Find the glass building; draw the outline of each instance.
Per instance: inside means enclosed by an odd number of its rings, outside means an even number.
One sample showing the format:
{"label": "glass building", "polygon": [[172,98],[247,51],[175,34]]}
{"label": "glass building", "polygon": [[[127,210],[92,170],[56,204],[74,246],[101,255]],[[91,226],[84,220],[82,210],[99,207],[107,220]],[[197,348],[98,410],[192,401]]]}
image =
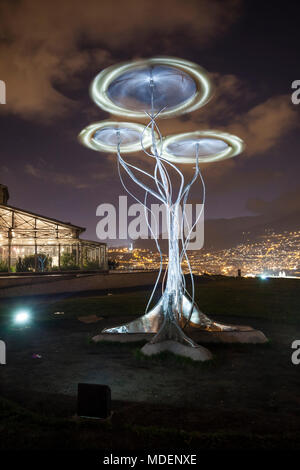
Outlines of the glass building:
{"label": "glass building", "polygon": [[16,272],[31,271],[36,272],[62,270],[85,269],[92,270],[96,269],[107,270],[107,247],[105,243],[86,240],[79,238],[86,229],[67,222],[63,222],[8,205],[9,192],[6,186],[0,184],[0,270]]}

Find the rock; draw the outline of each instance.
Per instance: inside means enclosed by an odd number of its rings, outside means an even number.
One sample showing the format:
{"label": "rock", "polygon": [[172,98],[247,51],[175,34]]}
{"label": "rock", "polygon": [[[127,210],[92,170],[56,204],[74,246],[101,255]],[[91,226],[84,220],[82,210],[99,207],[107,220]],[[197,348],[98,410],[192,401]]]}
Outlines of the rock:
{"label": "rock", "polygon": [[212,359],[212,355],[209,350],[201,346],[195,347],[187,346],[178,342],[170,340],[164,341],[152,344],[153,343],[146,343],[141,350],[142,353],[148,356],[156,355],[164,351],[168,351],[176,355],[183,356],[191,359],[195,361],[206,361]]}

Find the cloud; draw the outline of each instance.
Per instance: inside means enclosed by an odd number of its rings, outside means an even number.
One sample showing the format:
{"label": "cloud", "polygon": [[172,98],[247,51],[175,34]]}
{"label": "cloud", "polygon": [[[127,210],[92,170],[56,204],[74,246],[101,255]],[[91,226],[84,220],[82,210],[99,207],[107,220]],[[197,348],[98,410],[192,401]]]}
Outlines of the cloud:
{"label": "cloud", "polygon": [[278,197],[271,201],[267,201],[262,199],[256,198],[252,198],[247,201],[246,208],[252,212],[257,214],[266,215],[286,215],[297,212],[300,212],[300,187],[298,187],[293,190],[282,194]]}
{"label": "cloud", "polygon": [[[78,110],[79,104],[61,91],[61,84],[72,89],[80,84],[80,74],[92,68],[99,69],[117,61],[121,50],[129,50],[128,58],[142,54],[144,45],[150,37],[166,37],[184,29],[199,46],[205,46],[226,32],[230,26],[240,16],[242,2],[235,0],[220,1],[214,0],[188,1],[183,5],[182,0],[131,0],[126,2],[122,0],[108,1],[88,0],[84,2],[77,0],[42,2],[35,0],[20,0],[19,2],[3,1],[0,7],[0,24],[3,38],[0,49],[0,60],[3,65],[1,74],[7,85],[7,104],[1,108],[1,112],[12,112],[28,118],[55,119],[67,113]],[[174,119],[163,121],[161,126],[164,134],[180,132],[208,127],[219,127],[237,134],[246,141],[246,154],[250,156],[257,153],[263,153],[272,148],[282,136],[298,125],[297,112],[291,105],[289,96],[275,96],[241,114],[239,106],[245,107],[255,95],[243,81],[231,74],[223,75],[212,73],[211,77],[215,87],[215,96],[209,104],[197,112]]]}
{"label": "cloud", "polygon": [[3,175],[8,175],[6,174],[10,173],[10,169],[5,165],[1,165],[0,168],[0,173],[1,177]]}
{"label": "cloud", "polygon": [[76,189],[85,189],[91,186],[87,181],[86,183],[81,180],[83,180],[82,176],[79,177],[66,173],[54,171],[46,168],[41,165],[40,167],[33,166],[32,164],[25,164],[25,172],[29,175],[36,178],[49,182],[50,181],[53,183],[60,185],[70,186]]}
{"label": "cloud", "polygon": [[128,51],[128,59],[144,55],[145,46],[158,40],[160,45],[159,52],[165,54],[179,49],[179,41],[174,46],[171,37],[181,31],[200,47],[212,42],[227,31],[231,24],[239,17],[241,0],[189,0],[184,2],[180,0],[113,0],[84,0],[53,0],[49,3],[36,0],[22,0],[15,2],[4,0],[0,6],[0,28],[2,32],[2,39],[0,49],[0,60],[2,64],[1,77],[7,83],[7,105],[1,108],[1,112],[12,112],[27,118],[53,119],[75,109],[76,103],[60,91],[57,82],[73,89],[77,76],[92,67],[98,70],[118,60],[119,51]]}
{"label": "cloud", "polygon": [[289,132],[299,126],[299,116],[296,110],[291,104],[289,95],[277,95],[254,107],[244,114],[238,117],[232,125],[228,126],[230,130],[242,138],[246,144],[246,154],[249,156],[260,153],[264,153],[274,147],[281,138]]}
{"label": "cloud", "polygon": [[299,116],[297,110],[290,103],[290,96],[286,95],[277,95],[251,108],[243,114],[237,115],[229,122],[227,126],[221,126],[220,129],[238,136],[244,140],[245,148],[242,154],[232,159],[226,160],[220,163],[210,164],[205,167],[206,176],[214,187],[216,191],[226,189],[230,189],[230,185],[237,187],[253,185],[255,186],[271,181],[278,182],[282,176],[282,172],[272,168],[267,170],[259,168],[245,170],[248,160],[258,155],[263,155],[269,152],[290,132],[299,128]]}
{"label": "cloud", "polygon": [[[27,175],[31,177],[58,185],[62,185],[75,188],[76,189],[89,189],[98,188],[100,183],[102,188],[108,180],[107,175],[110,174],[109,187],[117,181],[118,183],[118,175],[115,166],[115,155],[109,155],[105,154],[105,158],[101,160],[101,163],[97,160],[89,162],[85,162],[84,166],[81,166],[77,174],[75,172],[75,168],[72,169],[74,170],[71,174],[70,169],[58,171],[50,164],[42,158],[38,159],[36,164],[29,162],[24,165],[24,170]],[[112,162],[114,167],[112,172]],[[98,153],[96,157],[100,157]]]}
{"label": "cloud", "polygon": [[[274,147],[287,134],[300,126],[298,110],[291,103],[289,95],[275,95],[249,108],[253,99],[257,100],[255,93],[246,82],[231,74],[223,75],[212,73],[211,78],[215,88],[214,96],[207,105],[193,113],[181,116],[171,120],[161,120],[159,124],[163,135],[173,134],[205,129],[216,129],[234,134],[242,138],[245,143],[245,149],[242,156],[251,156],[265,153]],[[233,166],[235,161],[225,161],[220,165],[224,168]],[[208,165],[212,168],[217,165]],[[241,107],[244,111],[240,111]]]}

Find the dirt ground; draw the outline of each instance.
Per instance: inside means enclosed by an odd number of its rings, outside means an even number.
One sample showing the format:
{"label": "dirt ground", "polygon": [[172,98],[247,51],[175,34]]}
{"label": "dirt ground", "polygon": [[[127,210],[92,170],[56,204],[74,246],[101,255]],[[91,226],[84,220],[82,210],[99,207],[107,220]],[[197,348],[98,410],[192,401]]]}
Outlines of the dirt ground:
{"label": "dirt ground", "polygon": [[[103,320],[96,324],[84,324],[73,318],[41,322],[26,328],[18,329],[9,328],[1,332],[1,338],[7,343],[7,364],[0,367],[0,395],[46,416],[66,417],[74,415],[76,407],[77,383],[82,382],[105,384],[111,386],[114,415],[114,420],[135,425],[157,425],[168,428],[202,432],[234,433],[238,432],[264,435],[287,436],[300,432],[300,367],[291,363],[291,344],[294,339],[300,339],[300,326],[275,323],[260,319],[231,317],[223,315],[215,320],[235,324],[248,324],[263,331],[271,341],[267,344],[249,345],[206,345],[214,355],[213,361],[201,364],[188,362],[170,356],[162,359],[144,359],[137,353],[142,345],[134,344],[91,344],[90,338],[106,326],[131,320],[133,316]],[[42,355],[40,359],[33,359],[33,353]]]}

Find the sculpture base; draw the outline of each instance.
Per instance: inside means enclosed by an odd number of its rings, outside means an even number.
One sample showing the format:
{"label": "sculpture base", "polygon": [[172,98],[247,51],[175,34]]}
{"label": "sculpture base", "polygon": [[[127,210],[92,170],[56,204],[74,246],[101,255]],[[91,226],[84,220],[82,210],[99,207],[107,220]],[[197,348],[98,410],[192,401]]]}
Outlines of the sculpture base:
{"label": "sculpture base", "polygon": [[203,362],[212,359],[212,355],[209,350],[201,346],[193,347],[187,346],[176,341],[168,340],[153,344],[148,343],[142,347],[141,352],[147,356],[153,356],[165,351],[171,352],[171,353],[191,359],[194,361],[199,361]]}
{"label": "sculpture base", "polygon": [[[198,343],[202,343],[206,344],[213,343],[232,343],[255,344],[262,344],[269,341],[262,331],[256,330],[250,327],[244,326],[238,326],[236,331],[206,331],[192,328],[188,328],[186,332],[188,336]],[[118,342],[122,343],[139,342],[144,341],[149,342],[155,335],[155,333],[129,333],[125,334],[115,333],[103,332],[91,338],[93,342]]]}
{"label": "sculpture base", "polygon": [[261,344],[267,343],[268,339],[262,331],[254,329],[248,326],[237,326],[235,331],[206,331],[187,329],[186,333],[193,338],[196,342],[207,343],[228,343]]}
{"label": "sculpture base", "polygon": [[[103,329],[103,332],[110,333],[157,333],[163,323],[166,313],[165,309],[164,294],[154,308],[147,313],[126,324],[110,328]],[[194,304],[184,295],[182,298],[182,302],[180,310],[181,312],[181,317],[179,321],[180,328],[185,328],[186,326],[205,331],[237,331],[238,327],[230,325],[226,325],[220,324],[212,320],[199,310],[195,304]]]}
{"label": "sculpture base", "polygon": [[[208,317],[202,312],[184,295],[181,308],[182,315],[179,323],[180,327],[184,329],[184,333],[197,342],[202,343],[265,343],[268,341],[265,335],[261,331],[255,330],[249,326],[226,325],[215,322]],[[164,319],[163,296],[155,307],[150,311],[142,316],[124,325],[104,329],[101,334],[94,338],[102,338],[95,341],[116,341],[121,342],[144,341],[142,340],[150,341],[155,334],[159,331]]]}

